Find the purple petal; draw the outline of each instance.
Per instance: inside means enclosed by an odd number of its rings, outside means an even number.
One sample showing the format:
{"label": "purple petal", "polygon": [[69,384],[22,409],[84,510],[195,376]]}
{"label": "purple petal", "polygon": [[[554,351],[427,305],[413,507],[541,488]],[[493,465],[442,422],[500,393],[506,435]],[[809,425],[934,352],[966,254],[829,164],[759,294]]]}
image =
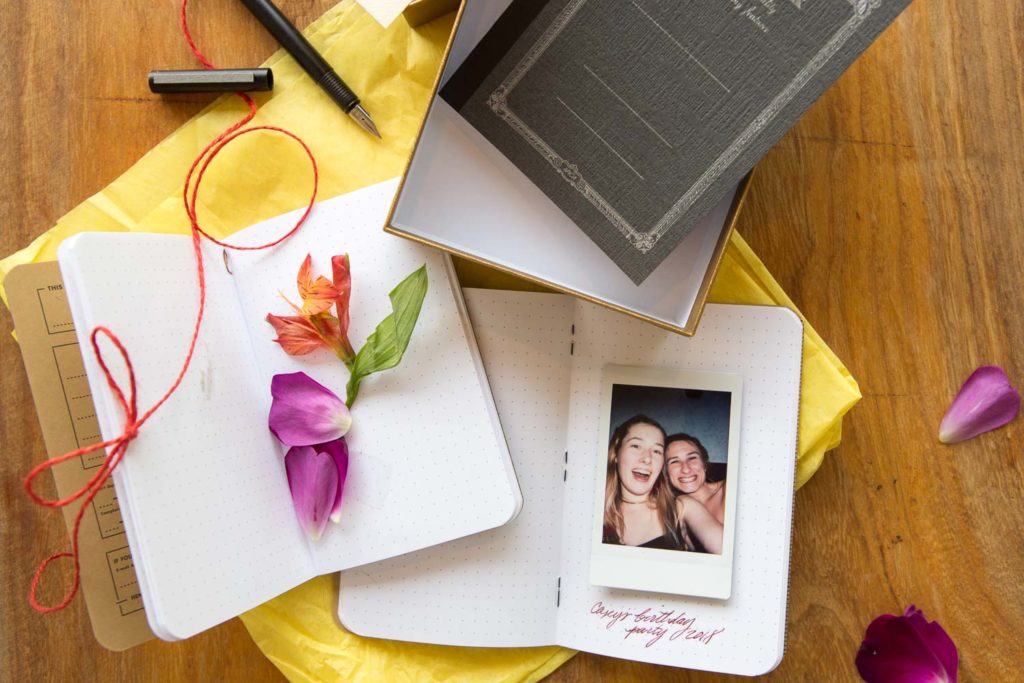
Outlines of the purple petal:
{"label": "purple petal", "polygon": [[285,465],[294,506],[300,525],[312,541],[319,539],[329,519],[330,511],[338,492],[338,471],[333,459],[326,453],[317,453],[313,447],[304,446],[290,448],[285,457]]}
{"label": "purple petal", "polygon": [[349,461],[349,454],[347,444],[344,438],[315,446],[317,451],[328,455],[332,458],[337,469],[338,477],[336,496],[330,512],[330,519],[337,524],[340,520],[340,509]]}
{"label": "purple petal", "polygon": [[883,615],[875,619],[869,626],[855,661],[858,671],[863,679],[869,683],[956,683],[958,655],[954,643],[937,622],[927,622],[921,612],[911,605],[903,616]]}
{"label": "purple petal", "polygon": [[910,605],[903,616],[910,619],[924,639],[929,645],[933,653],[937,656],[951,681],[955,682],[957,677],[958,663],[958,653],[955,645],[949,636],[937,622],[927,622],[921,610],[917,609],[914,605]]}
{"label": "purple petal", "polygon": [[1000,428],[1015,418],[1019,411],[1021,402],[1019,393],[1012,387],[1006,374],[999,366],[980,366],[966,381],[955,398],[940,424],[939,439],[942,443],[951,444],[966,440],[985,432]]}
{"label": "purple petal", "polygon": [[272,380],[271,391],[273,399],[269,415],[269,428],[281,442],[289,446],[307,446],[336,440],[346,434],[351,425],[351,416],[344,402],[328,389],[302,372],[275,375]]}

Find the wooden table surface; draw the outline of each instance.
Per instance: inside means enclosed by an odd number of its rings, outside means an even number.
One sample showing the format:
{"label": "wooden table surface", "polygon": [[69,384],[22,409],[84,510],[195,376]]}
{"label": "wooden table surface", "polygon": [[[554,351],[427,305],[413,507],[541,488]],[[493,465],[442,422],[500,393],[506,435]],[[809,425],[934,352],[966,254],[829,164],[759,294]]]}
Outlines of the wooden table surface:
{"label": "wooden table surface", "polygon": [[[1024,625],[1024,460],[1020,447],[1024,421],[953,448],[936,441],[937,423],[962,380],[980,363],[1001,363],[1019,386],[1024,386],[1024,307],[1020,294],[1024,266],[1024,0],[918,0],[763,160],[738,227],[799,307],[858,379],[865,398],[845,421],[842,445],[797,495],[786,657],[769,679],[788,681],[857,680],[852,662],[866,625],[876,615],[916,603],[947,629],[960,648],[962,681],[1019,681]],[[144,80],[149,67],[186,67],[194,63],[176,27],[178,0],[98,2],[8,0],[0,5],[0,61],[2,166],[0,252],[7,254],[27,244],[71,208],[109,183],[146,151],[210,102],[207,96],[180,96],[170,103],[148,93]],[[81,598],[61,616],[40,617],[24,601],[29,578],[38,560],[67,541],[62,519],[33,506],[20,488],[21,477],[45,452],[8,314],[0,314],[0,438],[4,455],[0,468],[0,628],[0,680],[282,680],[236,620],[180,644],[153,642],[119,655],[95,645]],[[276,48],[238,3],[195,0],[189,14],[197,37],[217,37],[207,51],[215,62],[257,65]],[[557,681],[640,679],[709,682],[723,677],[580,654],[551,677]],[[335,0],[281,0],[280,5],[301,26],[313,20]]]}

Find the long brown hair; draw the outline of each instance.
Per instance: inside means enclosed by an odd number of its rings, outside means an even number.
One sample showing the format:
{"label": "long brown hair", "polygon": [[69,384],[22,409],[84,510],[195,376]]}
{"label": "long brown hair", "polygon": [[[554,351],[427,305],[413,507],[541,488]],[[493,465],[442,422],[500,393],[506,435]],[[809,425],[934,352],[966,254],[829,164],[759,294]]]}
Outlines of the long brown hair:
{"label": "long brown hair", "polygon": [[[621,484],[618,473],[618,452],[631,427],[641,424],[653,426],[661,432],[664,440],[667,436],[664,428],[655,420],[640,413],[619,425],[612,434],[608,450],[603,531],[603,543],[621,544],[623,533],[623,524]],[[662,472],[658,470],[658,477],[650,493],[650,500],[654,502],[662,527],[678,541],[678,527],[675,506],[675,497],[672,493]]]}

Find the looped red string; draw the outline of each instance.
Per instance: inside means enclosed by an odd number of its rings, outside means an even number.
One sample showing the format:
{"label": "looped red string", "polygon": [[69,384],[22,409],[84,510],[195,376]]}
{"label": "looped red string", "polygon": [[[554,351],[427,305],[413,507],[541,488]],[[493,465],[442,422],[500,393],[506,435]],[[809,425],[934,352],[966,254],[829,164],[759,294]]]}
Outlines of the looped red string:
{"label": "looped red string", "polygon": [[[90,339],[93,350],[108,382],[124,413],[126,423],[122,435],[113,439],[75,450],[42,463],[31,470],[24,481],[24,485],[29,495],[36,503],[48,507],[61,507],[85,496],[75,516],[72,538],[72,550],[56,553],[47,558],[35,571],[30,587],[29,598],[30,605],[39,612],[46,613],[57,611],[68,605],[76,593],[80,582],[79,543],[79,529],[82,517],[94,498],[103,487],[125,452],[131,440],[135,438],[143,420],[137,420],[136,384],[135,377],[127,350],[112,332],[104,327],[97,327],[92,331]],[[103,449],[110,448],[99,469],[82,488],[66,498],[55,500],[45,499],[37,494],[31,486],[34,480],[41,472],[58,463]],[[53,606],[44,606],[37,599],[38,585],[45,569],[52,561],[69,556],[73,561],[73,574],[72,585],[61,602]],[[128,394],[121,389],[107,365],[97,339],[100,334],[106,336],[118,351],[128,371]]]}
{"label": "looped red string", "polygon": [[[81,520],[94,498],[106,483],[143,425],[170,397],[181,384],[192,360],[205,311],[206,287],[201,246],[202,237],[227,249],[254,250],[270,248],[291,237],[307,219],[315,202],[319,180],[316,160],[309,146],[298,136],[282,128],[266,125],[243,128],[256,117],[257,106],[254,100],[244,93],[235,93],[248,105],[248,113],[204,147],[187,171],[183,191],[184,208],[189,219],[199,287],[199,298],[196,318],[186,355],[178,375],[160,399],[139,417],[135,374],[127,349],[113,332],[102,326],[95,328],[90,335],[92,350],[112,392],[124,412],[124,424],[121,434],[115,438],[78,449],[50,459],[32,468],[22,484],[33,502],[48,507],[63,507],[81,499],[74,521],[71,537],[71,550],[52,554],[38,566],[33,576],[28,598],[31,606],[42,614],[58,611],[70,604],[80,585],[79,537]],[[236,246],[214,238],[200,227],[196,209],[200,184],[211,162],[226,145],[243,135],[259,131],[268,131],[282,134],[297,142],[309,157],[313,173],[313,190],[305,211],[290,230],[274,241],[258,246]],[[100,468],[81,489],[62,499],[46,499],[35,492],[33,482],[40,473],[60,463],[95,452],[106,448],[107,453]],[[72,584],[62,600],[54,606],[42,605],[37,599],[38,585],[47,566],[60,558],[71,558],[73,562]],[[98,342],[101,333],[116,348],[127,371],[128,386],[126,391],[118,383],[111,372]],[[187,24],[187,0],[182,0],[180,18],[183,34],[192,52],[207,69],[217,68],[198,50]]]}

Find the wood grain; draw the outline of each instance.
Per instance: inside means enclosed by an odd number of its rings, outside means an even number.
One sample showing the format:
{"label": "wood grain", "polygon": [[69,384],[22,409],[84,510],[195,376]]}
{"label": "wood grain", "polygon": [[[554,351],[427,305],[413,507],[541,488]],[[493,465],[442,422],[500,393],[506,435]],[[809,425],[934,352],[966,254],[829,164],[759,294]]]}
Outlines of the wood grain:
{"label": "wood grain", "polygon": [[[1024,386],[1024,307],[1019,293],[1024,256],[1024,0],[918,0],[763,160],[738,227],[809,319],[860,381],[865,398],[844,424],[843,444],[797,497],[787,654],[771,680],[798,681],[857,680],[852,661],[865,626],[873,616],[915,603],[944,625],[961,649],[961,681],[1012,681],[1018,667],[1024,619],[1024,524],[1023,421],[952,449],[936,444],[937,423],[960,383],[979,363],[997,362]],[[55,0],[9,0],[0,6],[0,81],[4,88],[0,135],[4,173],[0,181],[0,253],[12,253],[52,225],[63,214],[126,170],[138,157],[208,103],[208,97],[156,98],[144,86],[149,68],[181,68],[194,63],[176,28],[178,0],[72,3]],[[181,644],[151,643],[120,655],[104,651],[93,641],[81,599],[59,618],[42,618],[25,605],[25,588],[36,563],[67,538],[58,514],[42,514],[26,501],[19,480],[44,450],[8,315],[0,315],[0,438],[5,456],[0,467],[0,628],[6,651],[0,662],[1,680],[282,680],[236,620]],[[190,11],[196,36],[217,63],[253,66],[276,47],[237,3],[196,1]],[[551,677],[557,681],[608,680],[711,681],[724,677],[579,654]],[[326,10],[333,0],[280,0],[282,8],[302,26]]]}

